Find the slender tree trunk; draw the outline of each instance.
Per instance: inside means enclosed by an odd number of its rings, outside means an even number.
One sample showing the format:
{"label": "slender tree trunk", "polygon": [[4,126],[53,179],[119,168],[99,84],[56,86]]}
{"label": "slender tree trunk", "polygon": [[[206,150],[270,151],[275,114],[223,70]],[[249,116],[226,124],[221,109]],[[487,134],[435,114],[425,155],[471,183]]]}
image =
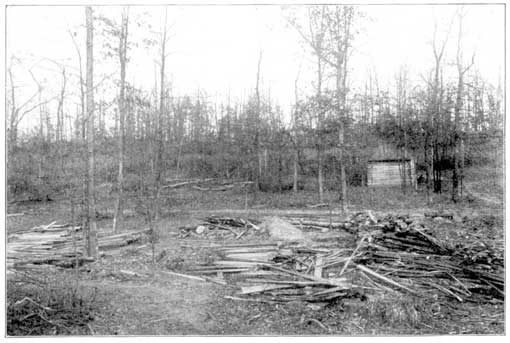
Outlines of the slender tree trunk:
{"label": "slender tree trunk", "polygon": [[12,151],[13,152],[17,142],[17,124],[18,110],[16,107],[16,99],[15,90],[11,68],[8,69],[9,78],[11,86],[11,108],[9,121],[8,136],[8,161],[11,156]]}
{"label": "slender tree trunk", "polygon": [[457,62],[458,80],[456,100],[455,106],[454,131],[453,148],[454,146],[454,168],[452,176],[452,199],[454,202],[459,200],[459,182],[462,182],[462,178],[464,165],[464,144],[459,131],[462,130],[461,123],[461,112],[463,104],[464,75],[474,63],[474,54],[472,59],[471,64],[466,67],[463,67],[462,62],[462,56],[463,14],[461,11],[458,15],[459,24],[458,39],[456,62]]}
{"label": "slender tree trunk", "polygon": [[319,203],[322,203],[324,198],[323,193],[323,188],[322,151],[322,127],[324,119],[322,104],[322,71],[321,52],[319,48],[316,52],[317,58],[317,92],[318,120],[317,124],[316,145],[317,150],[318,186]]}
{"label": "slender tree trunk", "polygon": [[87,250],[88,256],[97,258],[97,238],[96,221],[95,198],[95,191],[94,176],[95,172],[94,149],[94,117],[93,76],[93,14],[91,6],[86,6],[86,26],[87,30],[86,45],[87,55],[86,88],[87,127],[87,149],[88,163],[87,186],[87,197],[88,223],[86,232],[87,236]]}
{"label": "slender tree trunk", "polygon": [[299,153],[297,148],[294,149],[293,169],[293,190],[294,194],[297,194],[298,190],[298,165]]}
{"label": "slender tree trunk", "polygon": [[293,118],[294,134],[294,140],[293,144],[294,148],[293,171],[293,191],[296,195],[298,191],[298,179],[299,175],[298,172],[299,156],[298,133],[298,108],[299,104],[298,89],[298,84],[300,69],[299,70],[295,80],[294,86],[295,100],[295,109]]}
{"label": "slender tree trunk", "polygon": [[[337,95],[339,123],[339,128],[338,132],[339,140],[340,183],[340,199],[342,212],[345,212],[347,200],[347,186],[344,156],[345,148],[345,124],[347,113],[346,99],[347,93],[347,73],[350,33],[350,29],[353,13],[352,7],[343,7],[343,11],[337,8],[337,25],[339,25],[338,30],[339,35],[337,37],[343,36],[343,41],[337,40],[337,55],[336,78]],[[341,25],[340,14],[341,12],[343,16],[343,25]]]}
{"label": "slender tree trunk", "polygon": [[323,171],[322,152],[322,147],[319,147],[317,151],[317,155],[318,173],[318,186],[319,198],[319,202],[322,203],[324,198],[323,179]]}
{"label": "slender tree trunk", "polygon": [[260,51],[257,67],[256,84],[255,90],[256,102],[255,134],[254,145],[257,166],[256,167],[255,178],[254,182],[255,190],[255,195],[260,189],[260,181],[262,169],[260,158],[260,143],[259,130],[261,111],[261,103],[259,86],[260,84],[260,70],[262,58],[262,51]]}
{"label": "slender tree trunk", "polygon": [[119,38],[119,51],[120,73],[119,107],[119,121],[118,144],[119,148],[118,165],[117,194],[117,198],[113,222],[113,231],[117,233],[119,224],[122,222],[123,216],[122,202],[123,200],[123,180],[124,158],[125,132],[124,125],[125,127],[126,109],[125,86],[127,55],[128,20],[128,9],[124,7],[122,14],[121,32]]}
{"label": "slender tree trunk", "polygon": [[161,47],[160,85],[159,106],[157,125],[157,151],[155,171],[156,174],[155,179],[155,221],[160,217],[160,196],[161,182],[163,171],[163,152],[164,148],[163,133],[163,123],[162,119],[164,115],[165,107],[165,72],[167,31],[167,9],[165,6],[165,13],[164,26],[162,34]]}

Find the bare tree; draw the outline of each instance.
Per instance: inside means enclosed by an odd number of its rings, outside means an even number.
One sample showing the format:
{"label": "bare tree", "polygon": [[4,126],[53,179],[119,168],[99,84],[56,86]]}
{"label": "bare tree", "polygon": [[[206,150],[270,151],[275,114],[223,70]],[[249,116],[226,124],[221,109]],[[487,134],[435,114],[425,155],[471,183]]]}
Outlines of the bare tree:
{"label": "bare tree", "polygon": [[254,149],[254,154],[256,158],[256,168],[254,181],[255,191],[256,193],[260,188],[260,180],[262,171],[260,157],[260,139],[259,135],[260,125],[261,109],[261,105],[260,88],[259,90],[260,82],[260,70],[262,59],[262,51],[260,51],[257,65],[257,69],[255,91],[256,104],[255,113],[255,126]]}
{"label": "bare tree", "polygon": [[470,65],[464,66],[463,57],[462,36],[463,38],[463,19],[465,15],[463,8],[461,7],[457,13],[458,25],[458,33],[456,59],[456,63],[458,78],[456,98],[454,112],[454,130],[453,137],[454,159],[454,167],[452,175],[452,200],[457,201],[459,197],[459,179],[462,180],[463,166],[460,161],[463,161],[463,140],[459,131],[461,128],[460,120],[463,103],[464,77],[465,73],[469,70],[474,63],[474,54],[473,54]]}
{"label": "bare tree", "polygon": [[119,224],[122,220],[123,214],[122,206],[123,194],[124,153],[125,135],[124,129],[126,114],[126,94],[125,96],[126,82],[127,46],[129,15],[129,7],[124,7],[122,11],[121,27],[118,38],[119,42],[118,54],[120,66],[120,81],[118,102],[119,114],[118,151],[119,149],[118,164],[117,193],[117,198],[113,222],[113,231],[117,233]]}
{"label": "bare tree", "polygon": [[403,133],[403,137],[401,137],[401,142],[398,142],[402,145],[401,154],[401,160],[400,169],[402,180],[402,190],[404,194],[406,192],[407,184],[412,185],[410,166],[407,162],[408,139],[407,134],[407,116],[405,112],[407,104],[407,96],[408,80],[407,71],[403,65],[400,69],[396,78],[396,111],[398,119],[398,124],[400,129]]}
{"label": "bare tree", "polygon": [[77,118],[76,122],[80,124],[81,134],[81,138],[85,141],[85,117],[86,119],[85,112],[85,92],[84,85],[85,83],[83,77],[82,62],[82,58],[79,46],[77,43],[75,38],[76,34],[70,30],[68,30],[69,34],[71,38],[77,54],[79,67],[78,69],[79,73],[80,97],[80,107],[81,111],[79,119]]}
{"label": "bare tree", "polygon": [[86,39],[86,91],[87,135],[87,154],[88,166],[86,194],[87,204],[87,210],[86,245],[88,256],[97,257],[97,234],[96,221],[95,198],[95,184],[94,137],[94,102],[93,65],[94,61],[93,56],[93,33],[94,29],[93,18],[93,12],[92,7],[88,6],[85,8],[86,18],[86,28],[87,32]]}
{"label": "bare tree", "polygon": [[328,10],[327,15],[329,32],[329,54],[332,58],[322,58],[335,69],[336,92],[336,99],[338,122],[338,135],[340,171],[340,199],[342,211],[345,211],[347,198],[347,187],[344,156],[345,154],[345,124],[347,117],[347,112],[346,99],[348,90],[347,86],[348,62],[351,48],[352,30],[352,25],[354,17],[354,8],[351,6],[334,6],[333,9]]}
{"label": "bare tree", "polygon": [[[11,153],[17,144],[18,134],[18,125],[25,116],[37,108],[40,108],[44,105],[53,100],[53,98],[45,100],[41,100],[41,96],[43,88],[37,81],[37,91],[24,102],[19,105],[17,104],[16,93],[16,84],[15,86],[12,70],[12,61],[17,58],[12,57],[11,62],[7,70],[10,86],[10,110],[8,116],[8,136],[7,134],[8,142],[8,153]],[[34,105],[34,100],[39,97],[39,101]]]}
{"label": "bare tree", "polygon": [[449,27],[445,39],[438,45],[437,38],[437,22],[435,22],[432,44],[434,59],[434,74],[433,81],[431,85],[432,91],[431,107],[427,117],[427,125],[424,144],[424,154],[426,164],[427,184],[427,199],[429,204],[432,203],[432,194],[434,187],[434,138],[432,129],[435,121],[437,124],[442,107],[442,96],[443,92],[442,87],[442,81],[440,78],[442,67],[442,62],[449,36],[451,25]]}
{"label": "bare tree", "polygon": [[64,121],[64,104],[66,89],[67,80],[66,71],[65,67],[62,67],[62,84],[60,92],[58,99],[57,110],[56,115],[57,113],[57,122],[56,127],[55,138],[57,143],[63,139]]}
{"label": "bare tree", "polygon": [[157,117],[156,130],[157,151],[156,155],[155,176],[154,180],[155,182],[155,207],[156,205],[155,215],[157,220],[160,213],[159,200],[160,196],[161,182],[163,171],[163,153],[164,149],[163,130],[163,119],[165,111],[165,71],[167,52],[166,54],[167,34],[167,8],[165,5],[165,12],[163,28],[161,33],[160,50],[160,71],[159,69],[160,76],[159,109]]}
{"label": "bare tree", "polygon": [[327,29],[326,6],[309,6],[307,9],[307,30],[302,26],[296,18],[286,18],[312,50],[316,59],[316,74],[317,72],[316,97],[317,125],[316,130],[315,144],[317,152],[318,184],[319,202],[323,202],[323,139],[322,130],[324,119],[324,111],[322,90],[322,86],[324,71],[324,60],[326,56],[326,40]]}
{"label": "bare tree", "polygon": [[298,85],[299,77],[301,69],[301,64],[300,64],[296,78],[294,84],[294,88],[295,104],[293,114],[293,123],[292,121],[293,129],[293,135],[290,136],[291,141],[292,140],[294,148],[293,165],[293,191],[295,195],[298,191],[298,174],[299,160],[298,127],[298,120],[299,112],[298,110],[299,106]]}

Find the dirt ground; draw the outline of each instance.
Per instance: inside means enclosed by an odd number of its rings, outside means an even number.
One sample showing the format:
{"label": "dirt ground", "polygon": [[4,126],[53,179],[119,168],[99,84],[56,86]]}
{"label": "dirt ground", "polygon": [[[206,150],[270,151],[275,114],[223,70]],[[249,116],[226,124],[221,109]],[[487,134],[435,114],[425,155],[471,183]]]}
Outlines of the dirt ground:
{"label": "dirt ground", "polygon": [[[312,210],[305,206],[292,206],[293,195],[289,193],[277,200],[280,206],[274,206],[274,195],[265,201],[271,205],[250,204],[252,209],[245,210],[241,204],[230,199],[244,195],[221,194],[223,202],[216,193],[209,195],[201,193],[185,199],[175,197],[156,226],[159,238],[156,247],[155,256],[165,255],[164,263],[153,264],[150,244],[142,243],[107,252],[102,258],[81,268],[78,277],[79,288],[97,289],[100,301],[93,320],[90,324],[90,333],[98,335],[327,335],[446,334],[504,334],[504,304],[497,302],[486,304],[453,302],[447,306],[405,296],[383,298],[376,301],[348,299],[327,304],[319,304],[295,302],[277,304],[232,300],[229,296],[235,297],[237,290],[233,287],[179,277],[166,272],[184,270],[190,266],[208,261],[215,256],[211,245],[225,243],[193,236],[185,238],[179,237],[179,227],[195,224],[207,215],[220,214],[258,218],[296,213],[316,213],[342,215],[335,209]],[[454,212],[454,221],[431,220],[429,225],[441,239],[468,242],[483,239],[504,243],[503,204],[474,199],[457,204],[452,204],[439,198],[435,204],[426,207],[419,194],[410,198],[418,199],[416,203],[403,204],[395,209],[381,207],[373,212],[377,215],[404,212],[418,217],[431,210],[445,210]],[[9,205],[8,213],[23,212],[23,216],[7,218],[8,232],[14,232],[57,220],[61,222],[70,220],[69,204],[61,201],[44,203],[21,203]],[[123,231],[141,229],[147,226],[142,216],[136,214],[124,220]],[[277,241],[266,236],[254,236],[243,240],[243,243]],[[106,216],[97,223],[102,232],[110,230],[112,220]],[[305,232],[308,240],[333,239],[316,232]],[[367,203],[359,202],[348,208],[350,212],[368,208]],[[313,194],[299,196],[300,205],[307,198],[313,204]],[[98,209],[107,212],[110,206],[108,202],[101,202]],[[63,277],[77,277],[72,271],[62,271]],[[207,209],[199,209],[202,202],[210,205]],[[405,315],[391,313],[400,308]],[[259,195],[257,201],[264,203],[263,195]],[[122,271],[137,273],[127,276]]]}

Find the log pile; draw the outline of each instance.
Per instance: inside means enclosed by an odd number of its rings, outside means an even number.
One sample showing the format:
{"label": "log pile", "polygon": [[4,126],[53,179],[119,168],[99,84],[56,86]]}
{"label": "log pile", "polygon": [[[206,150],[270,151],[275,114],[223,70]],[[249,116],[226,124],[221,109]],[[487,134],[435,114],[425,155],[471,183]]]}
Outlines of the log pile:
{"label": "log pile", "polygon": [[241,240],[261,234],[263,230],[259,227],[260,221],[233,217],[225,217],[211,216],[204,219],[199,225],[189,226],[184,226],[179,228],[180,238],[186,238],[195,236],[209,238]]}
{"label": "log pile", "polygon": [[189,186],[193,189],[201,191],[226,191],[234,188],[235,187],[244,187],[254,183],[251,181],[229,181],[221,180],[213,178],[209,178],[205,179],[168,179],[166,180],[169,184],[162,186],[160,190],[169,189],[175,189]]}
{"label": "log pile", "polygon": [[[56,265],[62,267],[70,267],[76,264],[93,261],[93,259],[86,257],[84,253],[84,245],[82,228],[78,226],[74,227],[66,224],[57,224],[54,222],[50,224],[33,228],[29,230],[9,235],[7,246],[7,263],[8,269],[14,269],[21,266],[32,265]],[[148,234],[149,230],[141,230],[143,231],[129,232],[107,236],[98,237],[98,246],[100,250],[104,250],[124,246],[141,240],[144,236]]]}
{"label": "log pile", "polygon": [[302,301],[315,302],[329,301],[341,297],[361,295],[360,288],[345,277],[323,277],[323,269],[334,262],[339,252],[322,249],[313,249],[298,245],[279,245],[275,243],[265,244],[246,244],[230,245],[221,247],[216,250],[222,258],[207,265],[198,266],[187,271],[201,275],[216,276],[215,281],[222,280],[227,274],[235,276],[229,279],[241,288],[239,294],[244,296],[257,295],[259,301],[272,302]]}
{"label": "log pile", "polygon": [[[347,222],[353,225],[347,229],[361,236],[352,247],[311,247],[296,243],[285,245],[275,243],[226,245],[215,249],[221,259],[187,270],[191,273],[210,277],[216,275],[215,279],[229,282],[239,286],[239,296],[256,296],[252,301],[286,302],[292,301],[323,302],[345,297],[355,297],[382,292],[401,292],[421,297],[437,297],[444,300],[491,302],[504,300],[504,275],[503,252],[486,245],[471,246],[451,245],[438,240],[428,228],[406,216],[388,216],[378,220],[368,216],[357,216],[359,225],[351,217]],[[301,221],[303,225],[324,227],[326,221],[314,219],[313,223]],[[342,225],[328,223],[329,227],[345,229],[346,220]],[[227,221],[220,221],[222,226]]]}

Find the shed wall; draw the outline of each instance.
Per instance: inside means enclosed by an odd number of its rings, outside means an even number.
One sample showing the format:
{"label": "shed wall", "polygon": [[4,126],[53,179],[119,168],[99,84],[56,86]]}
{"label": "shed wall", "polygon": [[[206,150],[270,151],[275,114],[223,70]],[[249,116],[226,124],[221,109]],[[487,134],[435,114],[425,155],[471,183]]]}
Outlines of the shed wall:
{"label": "shed wall", "polygon": [[[368,167],[368,174],[367,176],[368,186],[401,186],[403,178],[403,164],[400,162],[379,162],[375,161],[373,162],[369,162]],[[407,184],[410,180],[413,187],[416,185],[416,178],[414,162],[413,160],[405,163],[406,174],[405,175],[406,182]]]}

